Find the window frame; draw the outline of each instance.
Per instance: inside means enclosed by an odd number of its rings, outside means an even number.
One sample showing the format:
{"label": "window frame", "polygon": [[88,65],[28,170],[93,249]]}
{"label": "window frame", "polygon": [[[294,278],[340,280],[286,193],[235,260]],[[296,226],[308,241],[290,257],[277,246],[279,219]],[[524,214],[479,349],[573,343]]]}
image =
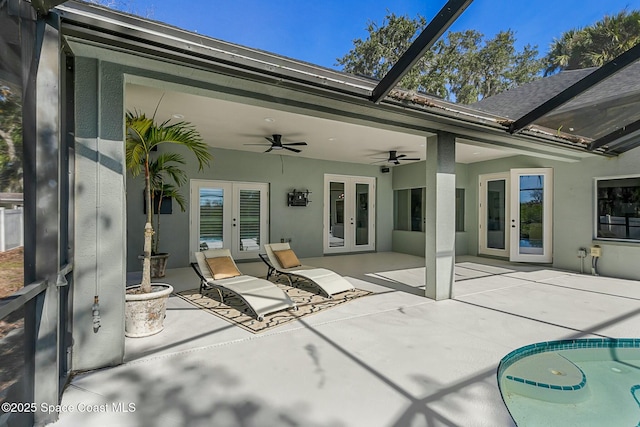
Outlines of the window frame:
{"label": "window frame", "polygon": [[626,243],[633,244],[640,244],[640,239],[615,237],[602,237],[598,236],[599,218],[600,216],[598,198],[598,183],[601,181],[622,180],[629,179],[640,179],[640,174],[628,174],[624,175],[620,175],[599,177],[595,177],[593,183],[593,218],[592,237],[594,240]]}
{"label": "window frame", "polygon": [[[393,189],[394,196],[393,209],[394,207],[393,218],[393,231],[400,231],[420,233],[425,233],[426,197],[426,186],[417,186],[415,187],[397,188]],[[413,230],[412,205],[412,196],[413,190],[421,190],[421,195],[420,212],[421,210],[420,230]],[[404,221],[405,219],[407,228],[398,228],[398,205],[399,201],[397,195],[399,191],[406,191],[407,196],[405,201],[406,207]]]}
{"label": "window frame", "polygon": [[[410,187],[393,189],[393,231],[401,231],[425,233],[426,223],[425,225],[426,209],[426,186],[422,187]],[[455,233],[462,233],[466,232],[466,187],[456,187],[455,228]],[[413,219],[411,215],[412,201],[412,194],[414,190],[421,190],[421,215],[420,230],[413,230]],[[398,228],[398,207],[399,201],[398,192],[407,190],[407,196],[405,201],[406,205],[405,220],[407,227],[406,229]],[[461,191],[461,199],[457,198]],[[461,207],[462,213],[457,212]],[[461,219],[461,224],[457,220]],[[460,199],[460,204],[457,203]],[[461,229],[457,226],[460,225]]]}

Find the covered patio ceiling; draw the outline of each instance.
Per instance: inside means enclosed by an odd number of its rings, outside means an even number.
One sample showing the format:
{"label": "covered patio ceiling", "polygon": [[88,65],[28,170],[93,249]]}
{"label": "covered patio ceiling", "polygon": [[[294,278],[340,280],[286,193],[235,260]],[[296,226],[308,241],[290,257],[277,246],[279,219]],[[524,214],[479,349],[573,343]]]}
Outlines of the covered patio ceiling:
{"label": "covered patio ceiling", "polygon": [[[193,123],[209,145],[218,148],[263,153],[271,144],[264,138],[281,133],[283,142],[305,141],[309,146],[297,147],[303,151],[297,154],[285,150],[273,151],[264,155],[282,155],[352,163],[394,166],[384,160],[392,149],[409,157],[425,160],[426,136],[367,126],[259,106],[245,104],[199,95],[136,84],[127,84],[125,95],[125,106],[128,111],[138,110],[150,113],[158,108],[157,116],[158,120],[187,121]],[[469,141],[456,143],[456,162],[461,163],[471,163],[516,155],[520,152],[512,149],[501,149],[478,145]],[[401,164],[412,163],[404,160]]]}

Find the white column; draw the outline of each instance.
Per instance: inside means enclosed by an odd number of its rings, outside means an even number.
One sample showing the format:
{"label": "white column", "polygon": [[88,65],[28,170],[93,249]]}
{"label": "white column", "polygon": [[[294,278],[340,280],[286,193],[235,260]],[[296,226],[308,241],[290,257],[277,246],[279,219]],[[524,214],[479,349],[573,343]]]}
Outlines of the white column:
{"label": "white column", "polygon": [[441,131],[437,136],[427,137],[426,174],[426,242],[425,254],[426,260],[426,286],[425,293],[428,298],[439,300],[451,298],[454,280],[455,248],[455,135]]}

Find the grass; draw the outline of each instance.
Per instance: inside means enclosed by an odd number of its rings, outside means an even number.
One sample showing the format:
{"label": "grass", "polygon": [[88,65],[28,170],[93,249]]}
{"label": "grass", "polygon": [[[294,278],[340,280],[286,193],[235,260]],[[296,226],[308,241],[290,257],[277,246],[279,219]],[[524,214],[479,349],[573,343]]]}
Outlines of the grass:
{"label": "grass", "polygon": [[24,286],[24,256],[23,247],[14,249],[0,253],[0,299],[5,298],[9,296]]}
{"label": "grass", "polygon": [[[0,321],[0,360],[3,360],[0,364],[0,402],[4,402],[10,395],[11,386],[18,382],[22,376],[24,361],[24,342],[21,330],[24,324],[24,310],[17,310]],[[24,252],[22,247],[0,253],[0,300],[9,296],[24,286]]]}

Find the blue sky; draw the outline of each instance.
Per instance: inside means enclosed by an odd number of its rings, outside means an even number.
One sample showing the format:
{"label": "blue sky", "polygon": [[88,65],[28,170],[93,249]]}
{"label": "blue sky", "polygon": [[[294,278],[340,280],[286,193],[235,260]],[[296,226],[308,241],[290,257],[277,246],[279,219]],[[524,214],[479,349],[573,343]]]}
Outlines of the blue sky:
{"label": "blue sky", "polygon": [[[388,11],[413,17],[419,14],[431,20],[447,0],[399,0],[395,1],[369,0],[327,0],[323,1],[287,0],[192,0],[183,3],[172,0],[129,0],[131,7],[139,14],[205,35],[246,46],[260,49],[335,69],[336,58],[341,57],[352,48],[354,39],[367,37],[366,26],[370,20],[380,24]],[[625,8],[640,9],[640,0],[475,0],[450,29],[454,30],[475,29],[489,37],[501,30],[511,29],[515,31],[518,49],[527,43],[537,46],[542,56],[552,41],[568,29],[585,26],[596,22],[606,14],[614,14]]]}

